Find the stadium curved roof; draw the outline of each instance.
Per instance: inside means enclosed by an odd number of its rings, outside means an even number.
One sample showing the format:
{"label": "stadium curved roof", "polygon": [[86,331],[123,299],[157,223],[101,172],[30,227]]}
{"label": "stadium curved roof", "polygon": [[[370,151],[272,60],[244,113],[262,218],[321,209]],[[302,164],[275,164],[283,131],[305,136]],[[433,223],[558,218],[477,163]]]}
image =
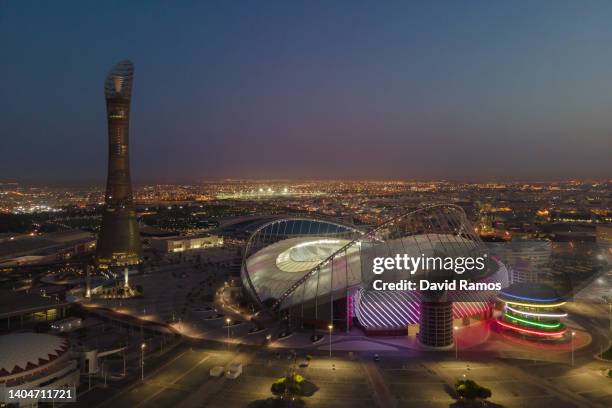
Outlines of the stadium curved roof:
{"label": "stadium curved roof", "polygon": [[0,378],[11,375],[36,369],[45,366],[68,351],[69,347],[68,340],[63,338],[51,335],[38,333],[16,333],[0,336]]}
{"label": "stadium curved roof", "polygon": [[[374,276],[368,262],[374,257],[405,253],[415,257],[435,255],[458,256],[482,253],[484,246],[467,222],[463,209],[453,205],[438,205],[424,208],[396,217],[365,233],[359,231],[352,227],[334,223],[331,231],[328,227],[329,221],[311,219],[306,222],[319,224],[294,226],[296,220],[281,219],[262,226],[251,236],[244,256],[241,274],[246,289],[260,305],[268,304],[281,309],[309,301],[320,296],[343,297],[348,289],[370,282]],[[410,278],[408,271],[406,277],[394,272],[393,279]]]}
{"label": "stadium curved roof", "polygon": [[[319,265],[333,253],[351,241],[346,239],[333,239],[317,236],[284,239],[262,249],[246,260],[246,266],[250,274],[250,279],[254,289],[262,302],[272,299],[279,299],[298,280]],[[336,276],[336,283],[332,283],[332,263],[322,267],[321,278],[318,282],[314,280],[305,285],[303,296],[304,300],[312,299],[316,294],[329,293],[330,285],[334,285],[334,289],[344,287],[340,276]],[[348,275],[343,277],[343,282],[348,281],[349,286],[361,283],[360,262],[357,248],[350,248],[347,255],[342,261],[336,260],[335,263],[342,262],[346,264],[344,268],[335,268],[336,275],[342,273]]]}

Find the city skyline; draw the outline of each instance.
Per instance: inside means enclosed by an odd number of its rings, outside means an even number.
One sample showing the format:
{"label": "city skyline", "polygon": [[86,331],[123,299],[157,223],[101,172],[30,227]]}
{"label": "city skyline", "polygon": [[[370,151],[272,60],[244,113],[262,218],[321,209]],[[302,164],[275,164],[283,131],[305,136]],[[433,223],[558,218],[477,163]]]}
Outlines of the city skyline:
{"label": "city skyline", "polygon": [[[609,153],[612,149],[612,76],[607,72],[612,60],[605,51],[612,36],[608,23],[612,8],[604,3],[474,4],[467,7],[449,4],[318,4],[209,4],[168,10],[161,4],[129,5],[117,9],[75,4],[35,5],[19,2],[0,6],[3,24],[0,29],[9,57],[0,69],[7,95],[0,110],[6,148],[14,153],[0,164],[4,181],[75,183],[99,183],[104,175],[104,125],[97,81],[110,63],[129,57],[141,73],[135,85],[132,162],[134,183],[255,178],[417,180],[499,181],[526,180],[606,179],[612,174]],[[108,20],[123,30],[108,31]]]}

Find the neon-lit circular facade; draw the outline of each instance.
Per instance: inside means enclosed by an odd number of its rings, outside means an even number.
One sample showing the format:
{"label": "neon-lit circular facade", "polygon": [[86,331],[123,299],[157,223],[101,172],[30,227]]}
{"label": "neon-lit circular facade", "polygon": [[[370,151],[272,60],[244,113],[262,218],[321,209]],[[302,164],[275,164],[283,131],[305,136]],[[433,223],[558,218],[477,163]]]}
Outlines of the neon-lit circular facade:
{"label": "neon-lit circular facade", "polygon": [[554,289],[546,285],[534,283],[516,283],[502,290],[497,296],[502,305],[501,315],[496,320],[499,327],[503,330],[531,338],[548,339],[561,339],[567,331],[565,325],[559,320],[568,314],[559,309],[565,302]]}
{"label": "neon-lit circular facade", "polygon": [[[251,236],[247,244],[243,260],[241,275],[245,289],[259,308],[279,314],[294,325],[326,328],[331,321],[336,328],[347,328],[357,323],[367,334],[407,334],[407,325],[420,324],[420,339],[430,346],[446,346],[452,343],[452,325],[447,318],[423,320],[422,305],[426,303],[431,311],[427,316],[436,316],[436,308],[450,310],[451,319],[488,314],[496,292],[486,291],[437,294],[415,291],[377,291],[372,289],[373,280],[382,277],[372,272],[372,259],[376,257],[390,257],[400,253],[412,256],[481,256],[486,253],[486,248],[467,221],[462,208],[452,205],[438,205],[424,208],[401,215],[367,231],[333,221],[300,217],[273,220],[259,227]],[[500,262],[489,257],[485,271],[477,275],[463,274],[462,278],[475,282],[499,282],[504,288],[508,283],[508,272]],[[404,271],[395,271],[384,275],[390,282],[417,277],[426,272],[419,271],[414,274]],[[436,279],[456,279],[458,276],[437,276]]]}

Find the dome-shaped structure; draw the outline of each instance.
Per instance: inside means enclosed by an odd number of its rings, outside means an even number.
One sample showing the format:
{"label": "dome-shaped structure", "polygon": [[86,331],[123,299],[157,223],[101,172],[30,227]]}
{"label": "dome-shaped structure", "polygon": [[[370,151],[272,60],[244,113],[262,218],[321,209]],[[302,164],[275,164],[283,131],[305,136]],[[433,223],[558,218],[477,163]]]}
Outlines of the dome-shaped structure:
{"label": "dome-shaped structure", "polygon": [[0,382],[5,382],[16,376],[26,376],[38,371],[44,370],[56,361],[65,357],[69,349],[69,345],[68,340],[53,335],[34,333],[14,333],[16,334],[0,335]]}
{"label": "dome-shaped structure", "polygon": [[[8,396],[9,391],[25,390],[37,388],[58,389],[66,387],[78,387],[80,375],[76,360],[71,358],[69,341],[64,338],[48,334],[34,333],[14,333],[0,336],[0,388],[4,389]],[[19,398],[19,405],[35,405],[38,401],[36,396],[28,395]]]}
{"label": "dome-shaped structure", "polygon": [[[344,247],[349,246],[347,259],[354,262],[359,261],[352,244],[364,234],[354,227],[332,221],[303,217],[296,217],[275,220],[261,226],[252,235],[247,244],[242,269],[242,279],[250,295],[262,308],[266,306],[283,309],[292,305],[292,300],[287,299],[298,287],[302,287],[303,301],[312,300],[320,294],[328,292],[332,282],[331,265],[325,265],[326,260],[334,257],[336,253]],[[360,275],[353,273],[344,276],[344,280],[340,283],[341,275],[336,270],[334,287],[344,287],[360,283]],[[314,270],[325,270],[320,274],[323,279],[313,286],[314,280],[302,286],[308,276],[312,276]],[[351,270],[356,270],[356,263]]]}
{"label": "dome-shaped structure", "polygon": [[[394,257],[398,254],[414,257],[487,257],[487,250],[468,222],[462,208],[452,205],[438,205],[419,209],[394,218],[366,232],[350,226],[327,220],[303,218],[279,219],[263,225],[253,233],[248,242],[244,256],[241,274],[244,285],[251,296],[261,308],[288,313],[294,317],[299,314],[302,321],[328,326],[326,322],[343,322],[349,327],[354,317],[367,330],[391,330],[401,328],[416,321],[420,321],[422,338],[434,332],[433,337],[423,341],[432,345],[447,345],[452,336],[452,326],[445,322],[443,330],[424,321],[419,311],[424,303],[433,316],[438,305],[458,318],[488,310],[487,303],[497,291],[452,292],[448,291],[398,292],[372,291],[373,280],[392,282],[425,279],[436,281],[453,281],[459,278],[473,282],[498,282],[503,287],[508,284],[507,270],[499,261],[488,258],[484,269],[459,274],[429,266],[410,272],[397,270],[380,275],[372,272],[373,259],[383,257]],[[450,302],[457,302],[454,310]],[[436,333],[443,333],[442,338]]]}

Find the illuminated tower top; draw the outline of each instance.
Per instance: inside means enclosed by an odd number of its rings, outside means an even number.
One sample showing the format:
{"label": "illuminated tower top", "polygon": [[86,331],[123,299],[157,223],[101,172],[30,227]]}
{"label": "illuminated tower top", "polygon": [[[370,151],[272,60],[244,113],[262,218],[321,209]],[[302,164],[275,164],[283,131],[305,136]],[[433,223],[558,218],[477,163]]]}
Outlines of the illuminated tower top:
{"label": "illuminated tower top", "polygon": [[115,65],[106,78],[105,83],[105,96],[107,100],[116,98],[129,99],[131,98],[132,86],[134,71],[134,67],[132,62],[128,60],[123,60]]}

